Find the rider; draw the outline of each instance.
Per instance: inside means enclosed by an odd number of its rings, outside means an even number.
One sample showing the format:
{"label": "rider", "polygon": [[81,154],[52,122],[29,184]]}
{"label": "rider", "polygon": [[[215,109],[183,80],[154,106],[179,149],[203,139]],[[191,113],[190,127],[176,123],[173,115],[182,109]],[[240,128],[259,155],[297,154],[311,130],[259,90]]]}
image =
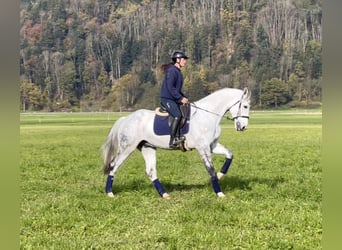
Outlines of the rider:
{"label": "rider", "polygon": [[185,104],[189,102],[187,97],[183,94],[182,90],[183,84],[183,77],[181,73],[181,68],[185,66],[188,56],[182,51],[175,51],[171,57],[172,61],[170,64],[162,65],[162,69],[165,75],[162,84],[160,93],[161,103],[173,117],[170,129],[170,140],[169,144],[170,148],[174,148],[183,141],[185,140],[184,136],[180,136],[180,126],[179,126],[182,115],[180,108],[180,105]]}

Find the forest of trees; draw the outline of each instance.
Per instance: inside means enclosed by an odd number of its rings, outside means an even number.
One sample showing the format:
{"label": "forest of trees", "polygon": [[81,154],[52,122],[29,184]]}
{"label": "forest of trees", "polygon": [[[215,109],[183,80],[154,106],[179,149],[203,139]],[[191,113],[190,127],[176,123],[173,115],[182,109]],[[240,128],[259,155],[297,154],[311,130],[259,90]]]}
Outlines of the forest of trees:
{"label": "forest of trees", "polygon": [[20,0],[20,89],[21,111],[111,111],[134,110],[140,108],[154,109],[159,103],[159,90],[163,75],[160,66],[171,61],[170,56],[174,50],[180,49],[186,52],[190,58],[186,66],[182,70],[184,77],[184,91],[192,102],[215,90],[224,87],[249,87],[252,92],[252,108],[303,107],[320,107],[322,94],[322,0],[137,0]]}

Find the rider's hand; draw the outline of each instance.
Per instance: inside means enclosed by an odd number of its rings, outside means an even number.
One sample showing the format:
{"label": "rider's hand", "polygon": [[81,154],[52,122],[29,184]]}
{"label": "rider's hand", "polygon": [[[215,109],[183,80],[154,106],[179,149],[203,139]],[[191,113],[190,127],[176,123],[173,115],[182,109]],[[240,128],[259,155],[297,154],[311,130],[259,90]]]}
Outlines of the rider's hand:
{"label": "rider's hand", "polygon": [[182,104],[185,104],[189,102],[187,98],[185,97],[183,97],[181,101]]}

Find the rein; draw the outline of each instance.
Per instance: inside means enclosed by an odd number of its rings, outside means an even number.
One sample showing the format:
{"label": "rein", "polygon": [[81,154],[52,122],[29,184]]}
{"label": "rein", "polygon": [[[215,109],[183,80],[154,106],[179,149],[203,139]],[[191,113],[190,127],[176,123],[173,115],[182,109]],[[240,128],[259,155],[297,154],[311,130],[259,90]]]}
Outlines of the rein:
{"label": "rein", "polygon": [[[227,119],[230,120],[234,121],[236,118],[240,117],[249,118],[249,116],[243,116],[239,115],[239,114],[241,111],[241,99],[239,100],[229,107],[225,112],[226,113],[234,106],[239,103],[240,103],[239,110],[238,115],[232,118],[229,118],[227,115]],[[197,109],[213,114],[217,116],[221,116],[220,117],[222,116],[219,114],[208,110],[197,106],[193,103],[190,103],[190,105]]]}
{"label": "rein", "polygon": [[216,113],[203,108],[197,106],[193,103],[190,103],[190,105],[197,109],[207,112],[213,114],[217,116],[221,116],[221,115]]}

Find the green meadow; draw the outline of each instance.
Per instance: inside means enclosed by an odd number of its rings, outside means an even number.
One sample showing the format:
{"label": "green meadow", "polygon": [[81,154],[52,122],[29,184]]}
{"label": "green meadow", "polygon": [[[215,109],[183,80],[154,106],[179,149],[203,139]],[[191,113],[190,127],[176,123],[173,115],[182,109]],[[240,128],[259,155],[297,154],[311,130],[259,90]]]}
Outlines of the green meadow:
{"label": "green meadow", "polygon": [[[157,166],[159,179],[171,196],[172,200],[165,200],[160,197],[145,174],[144,161],[138,150],[118,170],[113,187],[115,198],[107,198],[104,192],[106,178],[102,171],[102,158],[100,148],[113,124],[123,113],[24,113],[20,115],[20,170],[21,210],[20,245],[21,249],[205,249],[322,249],[322,168],[321,163],[322,115],[320,110],[289,110],[285,111],[251,111],[248,131],[236,132],[232,121],[223,118],[220,142],[233,151],[234,159],[227,175],[220,180],[222,190],[227,196],[222,200],[215,196],[207,173],[196,150],[186,152],[157,150]],[[224,162],[224,155],[213,155],[214,165],[218,171]]]}

